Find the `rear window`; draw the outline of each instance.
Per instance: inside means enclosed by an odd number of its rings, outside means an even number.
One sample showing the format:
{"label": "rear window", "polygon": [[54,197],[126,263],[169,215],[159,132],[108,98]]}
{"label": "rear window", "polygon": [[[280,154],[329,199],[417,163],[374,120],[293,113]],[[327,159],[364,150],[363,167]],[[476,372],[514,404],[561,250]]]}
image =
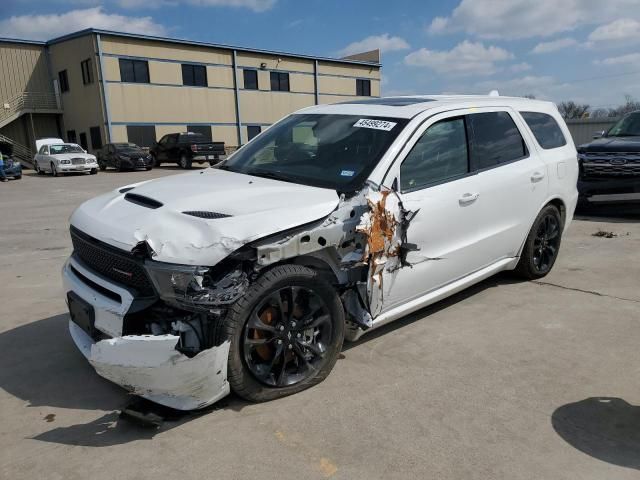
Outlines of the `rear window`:
{"label": "rear window", "polygon": [[532,131],[537,141],[543,149],[551,149],[561,147],[566,145],[566,140],[559,125],[553,117],[545,113],[533,112],[520,112],[525,121]]}
{"label": "rear window", "polygon": [[472,158],[475,168],[479,169],[490,168],[526,157],[528,153],[525,143],[518,129],[508,112],[489,112],[473,114],[468,116],[473,134],[472,149]]}
{"label": "rear window", "polygon": [[187,134],[180,134],[179,143],[208,143],[211,141],[202,134],[200,133],[189,133]]}

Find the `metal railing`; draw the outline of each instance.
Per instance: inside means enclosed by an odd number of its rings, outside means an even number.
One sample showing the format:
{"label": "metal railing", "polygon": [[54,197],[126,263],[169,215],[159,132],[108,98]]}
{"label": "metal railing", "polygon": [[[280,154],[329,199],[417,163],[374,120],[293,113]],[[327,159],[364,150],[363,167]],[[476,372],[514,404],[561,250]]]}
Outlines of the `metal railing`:
{"label": "metal railing", "polygon": [[0,106],[0,124],[7,119],[22,111],[27,111],[34,112],[41,111],[62,110],[59,99],[54,92],[23,92],[8,100],[4,100]]}
{"label": "metal railing", "polygon": [[33,163],[34,151],[30,148],[17,142],[10,138],[4,135],[0,134],[0,142],[5,143],[12,145],[12,156],[14,159],[18,159],[23,162],[27,162],[30,166]]}

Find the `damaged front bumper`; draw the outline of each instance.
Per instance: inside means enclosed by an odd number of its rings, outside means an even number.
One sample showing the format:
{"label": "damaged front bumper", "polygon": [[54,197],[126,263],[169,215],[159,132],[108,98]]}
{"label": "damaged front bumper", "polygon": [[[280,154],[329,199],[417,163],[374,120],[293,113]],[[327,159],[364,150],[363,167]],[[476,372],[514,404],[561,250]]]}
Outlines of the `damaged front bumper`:
{"label": "damaged front bumper", "polygon": [[62,275],[66,294],[72,292],[93,308],[93,326],[100,337],[95,339],[73,321],[69,321],[69,330],[76,345],[99,375],[121,386],[133,394],[139,395],[157,403],[181,410],[192,410],[207,406],[229,394],[230,388],[227,379],[227,362],[230,345],[229,341],[201,351],[191,358],[175,349],[181,337],[174,335],[122,335],[124,318],[132,305],[134,298],[131,292],[90,271],[72,257],[64,265]]}

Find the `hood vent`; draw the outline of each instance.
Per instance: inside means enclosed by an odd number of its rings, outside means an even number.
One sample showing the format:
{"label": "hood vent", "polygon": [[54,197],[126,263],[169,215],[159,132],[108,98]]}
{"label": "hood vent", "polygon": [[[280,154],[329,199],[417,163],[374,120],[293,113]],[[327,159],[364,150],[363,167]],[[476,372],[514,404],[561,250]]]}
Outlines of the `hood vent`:
{"label": "hood vent", "polygon": [[183,214],[205,219],[218,219],[231,217],[231,215],[216,212],[206,211],[184,211]]}
{"label": "hood vent", "polygon": [[133,193],[126,193],[124,198],[128,201],[147,208],[156,209],[162,207],[163,205],[162,203],[154,199],[141,195]]}

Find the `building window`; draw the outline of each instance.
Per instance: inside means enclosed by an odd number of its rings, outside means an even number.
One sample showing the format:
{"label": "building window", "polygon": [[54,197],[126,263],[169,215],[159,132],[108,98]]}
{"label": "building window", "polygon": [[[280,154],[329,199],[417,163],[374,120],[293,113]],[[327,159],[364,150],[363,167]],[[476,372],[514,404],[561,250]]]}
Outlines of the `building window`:
{"label": "building window", "polygon": [[68,130],[67,133],[67,142],[72,143],[77,143],[77,138],[75,130]]}
{"label": "building window", "polygon": [[182,64],[182,71],[183,85],[190,86],[196,86],[207,87],[207,74],[205,65]]}
{"label": "building window", "polygon": [[87,59],[83,61],[82,60],[81,65],[83,84],[88,84],[93,83],[93,75],[91,67],[91,59]]}
{"label": "building window", "polygon": [[203,135],[208,141],[212,141],[212,131],[210,126],[206,125],[187,125],[187,130],[188,132],[197,133]]}
{"label": "building window", "polygon": [[58,73],[60,91],[63,92],[68,92],[69,90],[69,85],[68,81],[67,70],[63,70]]}
{"label": "building window", "polygon": [[371,81],[367,79],[356,79],[356,95],[359,96],[371,96]]}
{"label": "building window", "polygon": [[150,83],[148,63],[147,61],[139,60],[119,59],[119,63],[121,78],[121,82],[142,83]]}
{"label": "building window", "polygon": [[274,91],[290,91],[289,77],[289,73],[277,72],[270,72],[271,90]]}
{"label": "building window", "polygon": [[135,126],[128,125],[126,128],[127,134],[128,142],[133,143],[141,147],[151,147],[155,143],[156,139],[155,125]]}
{"label": "building window", "polygon": [[244,89],[249,90],[259,90],[258,83],[258,72],[255,70],[251,70],[245,69],[243,70],[244,82]]}
{"label": "building window", "polygon": [[249,125],[251,126],[247,126],[247,131],[248,141],[250,141],[255,137],[261,133],[261,126],[257,126]]}
{"label": "building window", "polygon": [[80,145],[84,150],[88,150],[88,148],[87,137],[86,132],[82,132],[79,134],[80,140]]}
{"label": "building window", "polygon": [[91,144],[93,151],[98,150],[103,147],[102,146],[101,132],[100,127],[90,127],[90,134]]}

